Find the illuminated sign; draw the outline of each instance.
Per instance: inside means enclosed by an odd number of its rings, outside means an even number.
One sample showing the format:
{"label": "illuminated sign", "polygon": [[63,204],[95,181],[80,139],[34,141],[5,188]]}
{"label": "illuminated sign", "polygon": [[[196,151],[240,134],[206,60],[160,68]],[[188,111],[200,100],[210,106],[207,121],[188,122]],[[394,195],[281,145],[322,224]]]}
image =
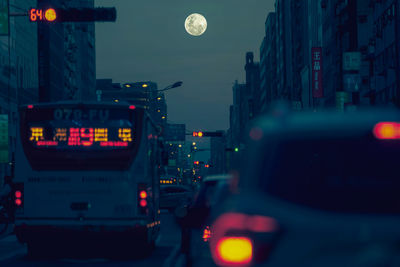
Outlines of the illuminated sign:
{"label": "illuminated sign", "polygon": [[323,67],[322,54],[322,48],[320,47],[312,47],[312,52],[311,50],[312,58],[312,93],[314,98],[321,98],[324,96],[323,87],[323,80],[322,78],[323,72],[322,65]]}
{"label": "illuminated sign", "polygon": [[105,128],[83,127],[56,128],[30,127],[29,141],[37,147],[45,147],[68,148],[89,147],[87,148],[121,147],[119,148],[127,147],[132,143],[133,139],[132,128]]}
{"label": "illuminated sign", "polygon": [[55,9],[51,8],[45,9],[41,9],[31,8],[29,11],[29,18],[31,22],[43,21],[54,22],[57,18],[57,13]]}

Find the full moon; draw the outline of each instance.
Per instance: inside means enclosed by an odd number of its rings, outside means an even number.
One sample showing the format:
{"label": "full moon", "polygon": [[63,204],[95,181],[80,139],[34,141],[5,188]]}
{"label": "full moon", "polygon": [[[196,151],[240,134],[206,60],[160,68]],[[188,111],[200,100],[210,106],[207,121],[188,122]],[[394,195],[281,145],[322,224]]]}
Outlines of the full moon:
{"label": "full moon", "polygon": [[196,13],[193,13],[186,18],[185,23],[185,28],[188,33],[194,36],[199,36],[203,34],[206,31],[207,27],[207,22],[204,16],[200,14]]}

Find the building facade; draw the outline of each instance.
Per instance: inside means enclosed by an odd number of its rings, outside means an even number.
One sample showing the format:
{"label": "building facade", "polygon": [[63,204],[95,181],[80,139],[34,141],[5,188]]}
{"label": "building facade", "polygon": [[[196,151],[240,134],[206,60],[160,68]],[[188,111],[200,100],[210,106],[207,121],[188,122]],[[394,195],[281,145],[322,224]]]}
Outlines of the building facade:
{"label": "building facade", "polygon": [[[80,23],[73,22],[69,23],[64,23],[64,30],[65,40],[64,47],[65,61],[64,84],[64,99],[87,100],[94,98],[96,81],[95,36],[95,27],[94,22],[90,22]],[[63,4],[65,8],[94,8],[94,0],[82,0],[66,1],[64,0]]]}
{"label": "building facade", "polygon": [[[39,98],[40,102],[66,100],[89,100],[95,98],[96,76],[95,47],[95,27],[93,22],[77,23],[79,22],[71,22],[69,23],[58,23],[50,24],[42,23],[38,24],[39,85]],[[38,0],[38,7],[46,7],[50,5],[55,7],[64,8],[94,8],[94,0],[78,0],[74,1],[62,0]]]}
{"label": "building facade", "polygon": [[[8,152],[3,150],[5,157],[1,159],[0,166],[0,188],[5,175],[13,175],[14,156],[16,141],[17,111],[18,105],[37,102],[39,93],[38,88],[38,66],[37,25],[29,22],[28,18],[21,16],[10,16],[9,21],[9,36],[0,37],[0,115],[8,115],[8,135],[5,137],[3,132],[1,138],[1,143],[8,142]],[[9,11],[12,15],[25,13],[28,9],[37,3],[33,0],[9,0]]]}
{"label": "building facade", "polygon": [[263,113],[267,111],[273,101],[277,100],[278,96],[277,89],[277,60],[276,37],[276,12],[271,12],[273,13],[269,13],[265,23],[265,37],[262,45],[260,51],[260,77],[261,103],[260,112]]}
{"label": "building facade", "polygon": [[392,0],[390,1],[373,1],[372,5],[373,11],[373,24],[374,30],[369,47],[370,49],[371,60],[373,61],[373,77],[371,81],[371,90],[368,95],[372,103],[376,105],[381,105],[394,104],[400,107],[400,72],[399,74],[400,46],[399,40],[400,34],[400,30],[399,1]]}
{"label": "building facade", "polygon": [[226,133],[223,131],[218,131],[223,133],[221,137],[211,137],[210,140],[210,165],[211,165],[208,171],[208,174],[222,174],[227,173],[228,169],[227,154],[229,153],[226,148],[227,148],[227,142]]}

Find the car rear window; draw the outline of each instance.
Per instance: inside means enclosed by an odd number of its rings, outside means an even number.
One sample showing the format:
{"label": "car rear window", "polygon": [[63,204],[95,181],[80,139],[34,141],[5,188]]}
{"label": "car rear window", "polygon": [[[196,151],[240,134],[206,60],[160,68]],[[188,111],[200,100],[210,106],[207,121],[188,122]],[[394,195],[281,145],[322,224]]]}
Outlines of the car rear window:
{"label": "car rear window", "polygon": [[168,187],[166,188],[161,188],[161,192],[164,193],[182,193],[190,191],[186,188],[180,187]]}
{"label": "car rear window", "polygon": [[319,209],[337,212],[366,213],[375,213],[400,214],[400,172],[399,168],[400,156],[400,142],[391,140],[382,141],[363,138],[364,139],[340,140],[319,140],[293,141],[278,145],[273,157],[265,162],[266,167],[261,175],[261,187],[269,194],[291,202]]}

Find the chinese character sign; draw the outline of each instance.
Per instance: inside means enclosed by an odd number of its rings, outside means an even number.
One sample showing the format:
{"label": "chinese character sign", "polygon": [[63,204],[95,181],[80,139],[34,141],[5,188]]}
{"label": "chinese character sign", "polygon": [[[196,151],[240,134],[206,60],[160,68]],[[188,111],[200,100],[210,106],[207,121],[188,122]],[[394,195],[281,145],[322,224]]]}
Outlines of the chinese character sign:
{"label": "chinese character sign", "polygon": [[323,97],[323,93],[322,66],[322,48],[320,47],[313,47],[311,52],[312,60],[312,87],[313,97],[316,98],[321,98]]}

